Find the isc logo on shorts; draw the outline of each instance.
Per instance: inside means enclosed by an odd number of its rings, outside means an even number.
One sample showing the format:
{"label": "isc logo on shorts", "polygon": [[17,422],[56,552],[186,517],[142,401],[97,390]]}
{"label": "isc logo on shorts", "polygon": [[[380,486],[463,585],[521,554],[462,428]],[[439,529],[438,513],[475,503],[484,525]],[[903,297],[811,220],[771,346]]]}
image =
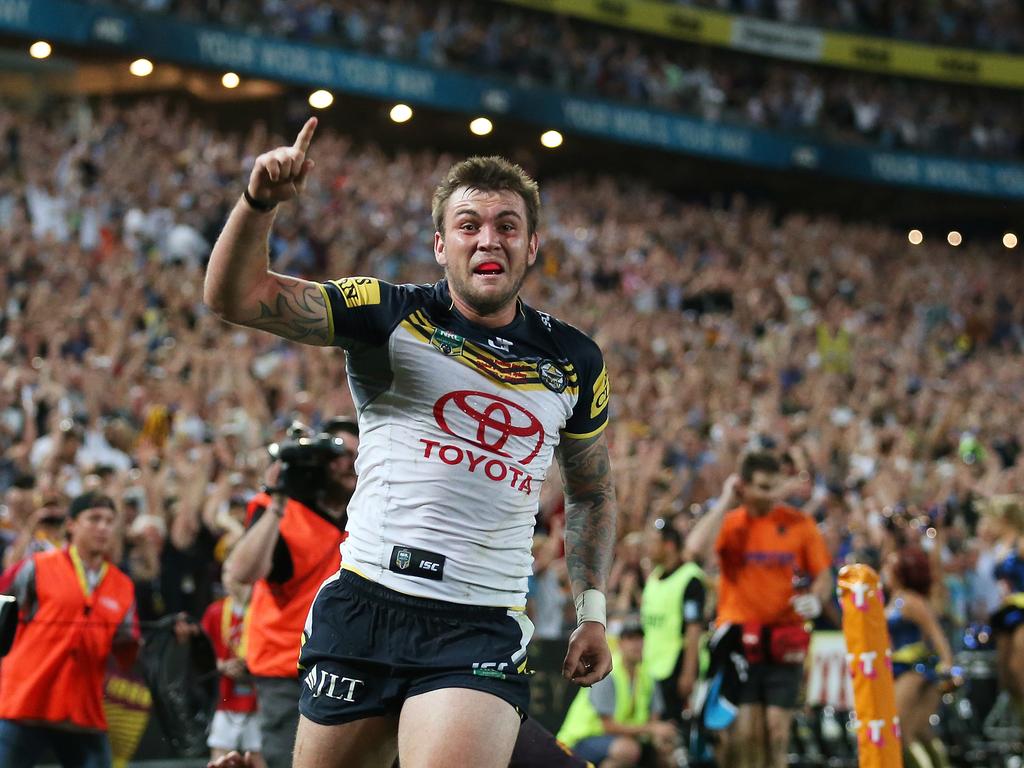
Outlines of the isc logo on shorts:
{"label": "isc logo on shorts", "polygon": [[355,695],[359,687],[365,685],[364,681],[347,677],[343,677],[319,669],[314,665],[304,678],[305,683],[312,693],[313,698],[319,697],[322,693],[328,698],[355,703]]}

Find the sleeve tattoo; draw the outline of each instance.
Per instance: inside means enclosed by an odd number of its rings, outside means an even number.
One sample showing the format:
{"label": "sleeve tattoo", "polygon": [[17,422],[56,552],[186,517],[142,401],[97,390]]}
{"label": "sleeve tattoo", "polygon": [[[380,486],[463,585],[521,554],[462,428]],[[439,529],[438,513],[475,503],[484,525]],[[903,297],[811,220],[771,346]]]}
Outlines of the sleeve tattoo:
{"label": "sleeve tattoo", "polygon": [[284,276],[275,276],[276,291],[268,296],[269,301],[259,301],[259,316],[245,322],[247,326],[291,340],[312,345],[326,346],[332,344],[329,331],[329,311],[322,291],[317,284]]}
{"label": "sleeve tattoo", "polygon": [[586,440],[565,439],[559,447],[557,455],[563,478],[566,500],[565,541],[567,567],[574,596],[587,589],[597,589],[604,592],[612,560],[616,534],[617,508],[606,440],[603,434]]}

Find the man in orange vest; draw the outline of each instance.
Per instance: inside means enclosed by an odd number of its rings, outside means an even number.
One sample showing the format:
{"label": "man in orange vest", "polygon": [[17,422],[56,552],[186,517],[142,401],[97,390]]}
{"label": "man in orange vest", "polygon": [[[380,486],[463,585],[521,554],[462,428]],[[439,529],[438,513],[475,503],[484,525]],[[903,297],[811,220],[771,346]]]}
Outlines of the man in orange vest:
{"label": "man in orange vest", "polygon": [[721,764],[736,768],[784,768],[793,713],[798,707],[803,668],[810,638],[805,624],[816,617],[832,592],[829,552],[813,518],[778,501],[782,468],[776,456],[766,451],[754,451],[743,456],[739,477],[731,475],[714,507],[700,520],[688,538],[687,551],[708,563],[716,557],[720,570],[716,624],[720,628],[729,625],[740,625],[747,678],[736,694],[738,711],[726,735]]}
{"label": "man in orange vest", "polygon": [[0,666],[0,764],[6,768],[29,768],[39,762],[48,746],[64,767],[100,768],[111,764],[111,751],[103,705],[103,684],[108,658],[112,652],[125,670],[132,666],[139,647],[139,630],[135,608],[134,587],[129,577],[107,559],[114,541],[116,512],[113,500],[99,493],[93,491],[76,497],[68,507],[70,546],[38,554],[23,562],[14,578],[12,591],[20,603],[20,625],[11,651]]}
{"label": "man in orange vest", "polygon": [[339,547],[345,536],[348,502],[355,490],[356,478],[354,466],[359,439],[356,422],[335,418],[325,425],[326,434],[341,438],[343,449],[329,462],[323,486],[299,499],[287,496],[277,487],[281,464],[275,464],[268,473],[269,492],[260,493],[250,504],[251,522],[246,534],[239,540],[225,564],[225,572],[237,582],[253,585],[247,666],[255,682],[262,726],[263,756],[269,768],[290,768],[297,726],[300,685],[297,667],[302,633],[309,608],[321,584],[341,567]]}

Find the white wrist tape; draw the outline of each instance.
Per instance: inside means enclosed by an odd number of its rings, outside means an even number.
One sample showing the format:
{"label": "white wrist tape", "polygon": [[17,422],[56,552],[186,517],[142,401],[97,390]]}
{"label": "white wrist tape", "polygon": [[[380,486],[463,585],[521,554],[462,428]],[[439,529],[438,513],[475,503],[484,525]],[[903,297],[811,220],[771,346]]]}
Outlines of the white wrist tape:
{"label": "white wrist tape", "polygon": [[606,596],[597,589],[587,589],[575,597],[575,603],[578,625],[586,621],[592,621],[607,626],[606,609]]}

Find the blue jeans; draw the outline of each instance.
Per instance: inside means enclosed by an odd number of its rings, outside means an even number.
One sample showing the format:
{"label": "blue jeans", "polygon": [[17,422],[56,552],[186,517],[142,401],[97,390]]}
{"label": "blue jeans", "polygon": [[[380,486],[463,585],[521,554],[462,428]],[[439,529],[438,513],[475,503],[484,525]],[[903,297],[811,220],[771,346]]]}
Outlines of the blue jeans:
{"label": "blue jeans", "polygon": [[53,727],[30,725],[11,720],[0,720],[0,766],[7,768],[31,768],[44,758],[47,746],[64,768],[110,768],[112,761],[111,747],[106,733],[69,731]]}

